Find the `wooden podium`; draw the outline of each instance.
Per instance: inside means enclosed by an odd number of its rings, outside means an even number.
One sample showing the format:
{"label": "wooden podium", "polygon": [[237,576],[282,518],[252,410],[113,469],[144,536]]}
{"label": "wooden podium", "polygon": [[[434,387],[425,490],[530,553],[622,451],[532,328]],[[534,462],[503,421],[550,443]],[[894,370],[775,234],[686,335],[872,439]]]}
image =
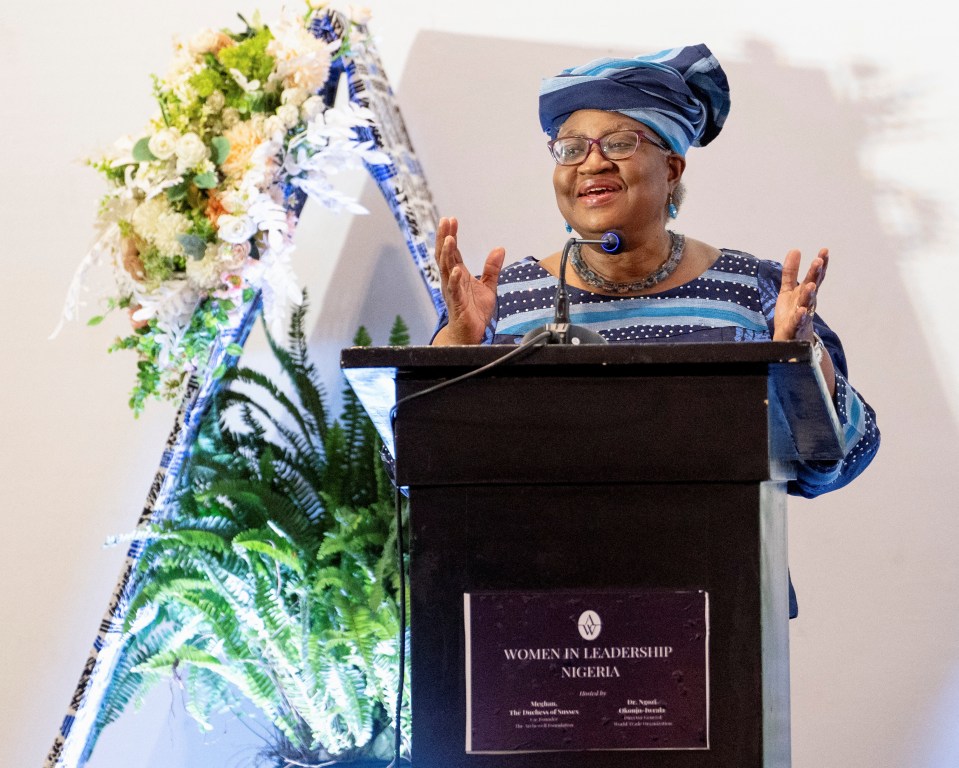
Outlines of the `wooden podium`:
{"label": "wooden podium", "polygon": [[[397,482],[409,489],[411,528],[412,763],[415,768],[694,768],[770,768],[790,765],[788,618],[785,489],[795,459],[830,460],[841,456],[838,423],[809,344],[759,343],[540,347],[480,374],[399,404],[393,434],[388,413],[395,402],[495,361],[512,351],[511,347],[353,348],[342,351],[342,369],[395,456]],[[505,717],[497,691],[519,683],[511,671],[471,668],[464,595],[528,595],[530,600],[586,592],[591,595],[708,594],[705,678],[705,730],[699,722],[685,747],[681,723],[663,722],[650,747],[622,747],[623,728],[609,730],[609,742],[596,734],[597,725],[557,722],[552,746],[476,749],[486,736],[471,725],[479,714]],[[551,717],[526,717],[517,707],[514,728],[542,729]],[[631,725],[615,713],[641,711],[611,702],[603,725]],[[606,696],[600,680],[578,695]],[[494,695],[477,701],[475,691],[480,683]],[[518,676],[534,674],[530,665],[510,667]]]}

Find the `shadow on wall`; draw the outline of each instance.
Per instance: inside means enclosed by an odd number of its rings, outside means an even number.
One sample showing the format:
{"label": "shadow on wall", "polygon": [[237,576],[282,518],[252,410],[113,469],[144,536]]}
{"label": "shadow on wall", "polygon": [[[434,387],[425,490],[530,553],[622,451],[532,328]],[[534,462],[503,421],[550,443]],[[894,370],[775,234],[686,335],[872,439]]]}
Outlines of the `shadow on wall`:
{"label": "shadow on wall", "polygon": [[[908,244],[911,254],[942,235],[942,211],[930,200],[912,206],[927,217],[913,225],[908,243],[880,213],[891,194],[909,193],[879,179],[859,165],[863,143],[881,142],[899,105],[895,100],[838,94],[824,71],[785,65],[767,43],[747,44],[744,59],[723,61],[732,87],[733,109],[722,135],[709,147],[689,150],[686,178],[689,196],[675,227],[695,238],[778,260],[791,248],[801,248],[807,262],[822,245],[834,256],[820,298],[821,312],[844,339],[854,384],[876,409],[885,440],[874,465],[851,487],[811,502],[793,500],[790,531],[793,576],[799,589],[801,616],[793,625],[793,737],[795,765],[871,765],[936,768],[957,763],[952,739],[930,715],[956,694],[945,689],[943,670],[959,668],[959,619],[941,606],[959,603],[959,569],[950,541],[956,529],[955,508],[941,478],[943,467],[957,467],[957,430],[934,364],[937,351],[926,342],[925,318],[914,315],[900,271]],[[463,256],[475,273],[490,248],[505,245],[508,261],[558,251],[567,237],[551,191],[551,163],[536,116],[539,79],[601,55],[633,53],[426,32],[418,35],[396,93],[440,214],[459,217]],[[388,325],[408,291],[420,292],[413,343],[428,343],[431,308],[400,237],[382,237],[396,228],[371,181],[363,200],[374,216],[351,224],[346,250],[328,288],[314,340],[321,343],[332,326],[353,332],[352,317],[363,311]],[[882,92],[879,72],[861,68],[859,94]],[[656,51],[661,45],[651,40],[636,51]],[[926,758],[916,754],[916,743],[930,745]]]}

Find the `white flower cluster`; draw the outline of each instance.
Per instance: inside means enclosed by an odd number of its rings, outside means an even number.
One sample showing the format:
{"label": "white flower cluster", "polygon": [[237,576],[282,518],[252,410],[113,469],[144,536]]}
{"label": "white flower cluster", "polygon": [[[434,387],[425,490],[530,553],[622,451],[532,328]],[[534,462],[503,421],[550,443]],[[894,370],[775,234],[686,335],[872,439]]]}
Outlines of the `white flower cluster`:
{"label": "white flower cluster", "polygon": [[290,15],[283,15],[278,24],[272,27],[273,39],[267,47],[267,52],[276,59],[275,76],[283,82],[284,87],[302,89],[308,93],[314,93],[325,86],[329,74],[332,54],[338,47],[338,43],[327,43],[313,35],[304,25],[300,18]]}
{"label": "white flower cluster", "polygon": [[143,202],[134,210],[131,222],[137,235],[144,240],[153,244],[163,255],[184,257],[184,251],[178,237],[189,233],[191,222],[187,217],[173,209],[164,196],[157,196]]}
{"label": "white flower cluster", "polygon": [[[351,104],[344,108],[328,108],[317,92],[326,85],[336,47],[312,35],[302,17],[287,11],[271,29],[266,52],[276,63],[264,83],[233,69],[226,70],[236,85],[213,91],[201,99],[197,91],[210,55],[238,44],[238,38],[222,31],[204,30],[188,42],[177,44],[172,67],[158,85],[159,92],[171,94],[183,108],[169,119],[166,111],[154,118],[147,135],[137,143],[128,137],[118,142],[111,154],[99,162],[116,186],[105,196],[99,223],[114,233],[115,272],[119,289],[131,299],[134,323],[150,322],[164,362],[178,359],[175,353],[200,302],[209,297],[235,298],[232,322],[240,321],[242,304],[237,295],[247,287],[261,290],[266,321],[277,338],[284,337],[291,307],[302,299],[292,262],[294,221],[287,196],[292,187],[334,211],[367,212],[351,197],[336,189],[330,178],[344,169],[389,163],[388,157],[357,137],[356,129],[372,126],[374,114]],[[136,260],[122,255],[120,232],[135,236],[140,253],[152,248],[170,265],[186,265],[158,278]],[[270,113],[236,109],[236,86],[244,100],[279,94],[279,105]],[[76,316],[76,307],[66,307],[64,317]],[[262,28],[256,15],[252,28]],[[354,13],[366,21],[364,10]],[[360,34],[351,42],[362,45]],[[217,237],[210,242],[211,226]],[[122,168],[122,182],[115,177]]]}

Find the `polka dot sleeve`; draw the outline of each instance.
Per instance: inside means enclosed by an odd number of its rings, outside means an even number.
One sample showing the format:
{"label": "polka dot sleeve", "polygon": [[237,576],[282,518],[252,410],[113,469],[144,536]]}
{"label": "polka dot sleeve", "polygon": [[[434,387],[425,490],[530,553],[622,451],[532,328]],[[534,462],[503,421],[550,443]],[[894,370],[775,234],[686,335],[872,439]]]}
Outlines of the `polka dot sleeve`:
{"label": "polka dot sleeve", "polygon": [[[841,460],[833,462],[798,462],[796,480],[790,482],[787,489],[792,494],[810,498],[843,487],[864,471],[878,450],[880,439],[875,412],[849,383],[847,362],[840,339],[817,313],[813,325],[832,361],[836,377],[836,387],[833,402],[841,428],[845,454]],[[781,265],[771,261],[761,261],[758,276],[763,309],[771,334],[774,327],[774,310],[781,283]]]}

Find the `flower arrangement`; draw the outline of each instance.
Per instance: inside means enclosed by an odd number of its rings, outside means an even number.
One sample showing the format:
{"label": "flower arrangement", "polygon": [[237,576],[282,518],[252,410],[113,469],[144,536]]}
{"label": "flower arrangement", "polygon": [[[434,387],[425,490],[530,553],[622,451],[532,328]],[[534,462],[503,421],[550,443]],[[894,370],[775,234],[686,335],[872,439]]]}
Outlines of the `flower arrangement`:
{"label": "flower arrangement", "polygon": [[[93,265],[111,266],[117,288],[106,300],[107,311],[120,308],[130,312],[132,333],[115,341],[109,350],[130,349],[138,355],[137,381],[129,400],[138,415],[149,398],[176,398],[189,375],[204,372],[214,340],[224,332],[236,327],[259,292],[267,324],[277,336],[287,327],[291,309],[302,296],[291,262],[297,213],[307,197],[337,211],[365,214],[365,209],[333,186],[330,177],[343,169],[390,162],[355,130],[372,125],[373,113],[356,105],[331,108],[320,94],[328,82],[333,62],[363,43],[366,15],[348,23],[342,37],[329,43],[312,33],[331,18],[315,0],[303,15],[284,13],[276,24],[265,25],[257,12],[240,32],[209,29],[176,46],[172,65],[164,78],[153,77],[153,90],[160,109],[140,136],[121,138],[105,156],[89,162],[109,183],[96,219],[102,234],[79,268],[68,295],[63,319],[75,319],[85,272]],[[88,322],[97,325],[105,315],[98,315]]]}

